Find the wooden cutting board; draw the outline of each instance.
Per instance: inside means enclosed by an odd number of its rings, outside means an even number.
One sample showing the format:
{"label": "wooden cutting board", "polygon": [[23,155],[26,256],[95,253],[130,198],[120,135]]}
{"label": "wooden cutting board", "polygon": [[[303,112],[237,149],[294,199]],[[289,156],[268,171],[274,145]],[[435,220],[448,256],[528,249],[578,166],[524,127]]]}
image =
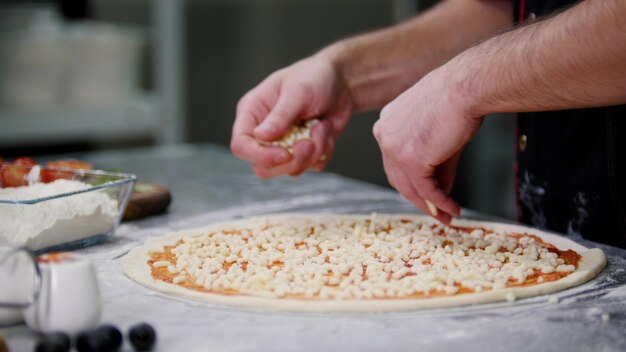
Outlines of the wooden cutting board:
{"label": "wooden cutting board", "polygon": [[172,199],[171,193],[165,186],[148,182],[138,181],[135,185],[123,217],[123,221],[127,221],[139,219],[149,216],[162,213],[166,211]]}

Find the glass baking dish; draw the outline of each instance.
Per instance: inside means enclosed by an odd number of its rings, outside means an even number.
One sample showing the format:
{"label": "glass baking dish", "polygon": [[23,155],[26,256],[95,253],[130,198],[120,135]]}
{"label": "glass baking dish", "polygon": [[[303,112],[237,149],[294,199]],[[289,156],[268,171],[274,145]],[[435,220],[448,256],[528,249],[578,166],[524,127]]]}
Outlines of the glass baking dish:
{"label": "glass baking dish", "polygon": [[[0,247],[11,247],[24,246],[39,253],[80,248],[102,242],[113,236],[126,208],[136,180],[136,175],[94,170],[52,169],[45,167],[17,166],[27,173],[31,181],[28,186],[0,188]],[[32,180],[40,180],[39,175],[51,175],[55,175],[55,180],[47,183]]]}

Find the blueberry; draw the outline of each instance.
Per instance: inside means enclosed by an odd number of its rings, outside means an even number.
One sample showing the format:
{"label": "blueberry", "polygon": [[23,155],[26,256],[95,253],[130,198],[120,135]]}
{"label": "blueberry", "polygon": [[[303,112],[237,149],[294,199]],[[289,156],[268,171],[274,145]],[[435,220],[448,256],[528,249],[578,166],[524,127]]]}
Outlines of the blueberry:
{"label": "blueberry", "polygon": [[71,345],[70,338],[67,334],[60,332],[57,332],[43,335],[36,345],[35,352],[65,352],[70,351]]}
{"label": "blueberry", "polygon": [[106,350],[108,351],[115,352],[119,351],[122,345],[123,339],[122,334],[118,328],[112,325],[102,325],[96,330],[100,333],[105,337],[107,341],[107,345]]}
{"label": "blueberry", "polygon": [[128,334],[130,342],[136,351],[150,351],[153,347],[156,341],[156,333],[153,327],[146,323],[141,323],[131,327]]}
{"label": "blueberry", "polygon": [[76,349],[80,352],[108,352],[111,351],[107,349],[108,345],[108,341],[106,335],[100,331],[96,329],[81,332],[77,337],[76,342]]}

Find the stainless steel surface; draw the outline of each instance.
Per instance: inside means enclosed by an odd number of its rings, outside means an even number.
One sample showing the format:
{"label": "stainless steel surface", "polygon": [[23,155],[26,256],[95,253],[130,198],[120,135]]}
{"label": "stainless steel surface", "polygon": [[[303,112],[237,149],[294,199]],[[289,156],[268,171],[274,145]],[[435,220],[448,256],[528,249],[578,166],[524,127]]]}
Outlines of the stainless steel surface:
{"label": "stainless steel surface", "polygon": [[[584,285],[558,293],[558,303],[550,303],[546,296],[517,301],[468,307],[382,314],[279,313],[241,309],[174,299],[152,292],[127,279],[122,272],[119,259],[127,250],[149,238],[175,230],[264,213],[287,212],[415,212],[414,208],[392,191],[330,174],[308,174],[296,179],[286,178],[264,181],[254,178],[247,165],[232,158],[227,150],[211,146],[184,146],[86,155],[82,156],[99,167],[121,169],[138,175],[139,179],[162,183],[171,188],[174,200],[169,212],[165,215],[122,225],[112,242],[80,250],[93,260],[98,272],[105,304],[103,322],[116,324],[124,329],[140,321],[147,321],[155,326],[159,335],[158,351],[402,351],[407,350],[430,351],[626,351],[626,251],[588,242],[582,245],[602,248],[608,255],[609,264],[599,277]],[[6,338],[11,351],[32,351],[35,335],[23,326],[0,330]],[[466,210],[464,216],[481,217]]]}

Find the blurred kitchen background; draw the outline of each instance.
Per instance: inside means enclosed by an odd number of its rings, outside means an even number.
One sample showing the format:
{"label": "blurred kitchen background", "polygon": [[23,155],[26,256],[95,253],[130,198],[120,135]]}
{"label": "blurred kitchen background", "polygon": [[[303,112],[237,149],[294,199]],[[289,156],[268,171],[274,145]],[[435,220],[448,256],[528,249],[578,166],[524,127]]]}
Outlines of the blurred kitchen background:
{"label": "blurred kitchen background", "polygon": [[[228,145],[236,102],[248,90],[273,71],[314,52],[331,42],[350,35],[387,26],[410,17],[432,5],[435,1],[417,0],[79,0],[19,1],[0,0],[0,156],[9,157],[127,148],[190,142]],[[514,154],[514,116],[488,116],[478,136],[464,152],[453,193],[463,206],[508,219],[515,219],[513,176]],[[388,187],[377,145],[371,132],[378,111],[355,115],[339,143],[329,171]]]}

